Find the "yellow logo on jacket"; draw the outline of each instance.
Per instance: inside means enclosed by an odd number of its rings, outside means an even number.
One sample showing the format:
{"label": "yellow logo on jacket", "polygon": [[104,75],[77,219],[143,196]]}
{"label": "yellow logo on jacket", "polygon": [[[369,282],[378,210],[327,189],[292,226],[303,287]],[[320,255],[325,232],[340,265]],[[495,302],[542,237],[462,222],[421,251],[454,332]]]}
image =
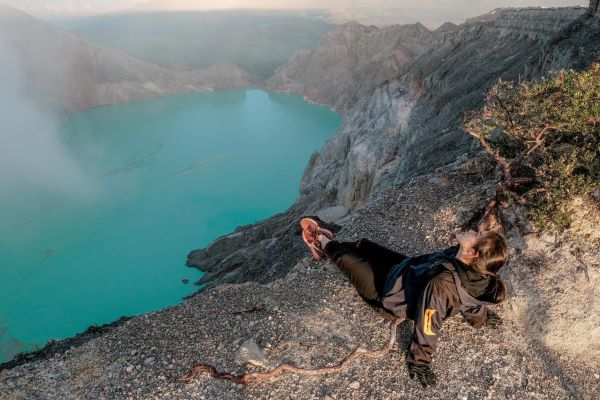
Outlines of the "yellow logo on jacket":
{"label": "yellow logo on jacket", "polygon": [[427,309],[425,310],[424,319],[424,323],[423,330],[425,335],[432,336],[436,335],[432,330],[432,318],[436,311],[435,309]]}

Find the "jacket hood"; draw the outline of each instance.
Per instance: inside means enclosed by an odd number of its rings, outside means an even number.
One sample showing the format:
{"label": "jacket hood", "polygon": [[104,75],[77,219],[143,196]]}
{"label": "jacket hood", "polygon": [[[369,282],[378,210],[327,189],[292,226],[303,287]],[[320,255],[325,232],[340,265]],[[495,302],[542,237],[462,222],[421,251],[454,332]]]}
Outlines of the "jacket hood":
{"label": "jacket hood", "polygon": [[472,307],[480,305],[486,305],[497,304],[503,300],[506,289],[504,282],[499,278],[495,276],[490,276],[485,279],[478,279],[473,285],[467,284],[467,287],[473,292],[481,291],[481,295],[475,296],[468,291],[460,277],[453,262],[450,261],[443,263],[444,267],[452,273],[462,305]]}

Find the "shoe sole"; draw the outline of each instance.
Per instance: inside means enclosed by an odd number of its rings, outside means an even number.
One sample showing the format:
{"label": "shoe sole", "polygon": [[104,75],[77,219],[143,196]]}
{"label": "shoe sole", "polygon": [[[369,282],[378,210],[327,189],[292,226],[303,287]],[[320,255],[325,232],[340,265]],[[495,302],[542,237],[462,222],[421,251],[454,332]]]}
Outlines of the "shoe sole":
{"label": "shoe sole", "polygon": [[333,233],[330,231],[326,229],[319,226],[319,225],[314,219],[310,218],[303,218],[300,222],[303,232],[307,231],[312,227],[313,230],[318,230],[331,240],[333,239]]}
{"label": "shoe sole", "polygon": [[311,251],[313,256],[316,260],[320,260],[325,257],[325,255],[322,249],[314,243],[317,240],[311,232],[319,232],[323,234],[331,240],[333,239],[333,233],[327,229],[321,228],[315,220],[310,218],[303,218],[300,222],[302,229],[302,236],[304,241]]}
{"label": "shoe sole", "polygon": [[302,236],[304,241],[311,251],[313,255],[313,257],[317,260],[321,260],[325,255],[322,251],[322,250],[316,247],[313,243],[309,241],[304,232],[303,231]]}

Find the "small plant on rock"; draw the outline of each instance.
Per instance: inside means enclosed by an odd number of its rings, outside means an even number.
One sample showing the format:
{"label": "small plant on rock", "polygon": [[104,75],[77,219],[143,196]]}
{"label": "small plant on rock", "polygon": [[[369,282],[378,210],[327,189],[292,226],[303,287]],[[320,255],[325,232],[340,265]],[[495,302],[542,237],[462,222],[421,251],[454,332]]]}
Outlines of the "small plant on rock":
{"label": "small plant on rock", "polygon": [[541,228],[563,230],[570,225],[572,214],[570,207],[572,198],[600,191],[600,63],[596,63],[584,72],[563,71],[550,78],[534,82],[517,83],[500,81],[489,90],[483,110],[465,114],[463,130],[477,139],[485,152],[502,167],[502,180],[494,203],[494,207],[516,203],[526,206],[529,218]]}

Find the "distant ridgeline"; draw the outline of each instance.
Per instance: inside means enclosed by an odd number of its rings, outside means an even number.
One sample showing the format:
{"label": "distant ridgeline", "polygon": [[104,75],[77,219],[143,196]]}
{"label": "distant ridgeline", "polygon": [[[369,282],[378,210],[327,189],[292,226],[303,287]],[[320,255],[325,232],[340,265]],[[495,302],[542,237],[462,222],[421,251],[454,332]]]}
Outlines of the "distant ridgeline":
{"label": "distant ridgeline", "polygon": [[69,22],[68,28],[72,32],[91,41],[122,50],[137,57],[157,64],[179,66],[190,68],[205,68],[218,63],[234,63],[262,80],[271,76],[276,67],[286,63],[298,49],[313,47],[333,25],[323,21],[291,13],[260,11],[194,11],[178,12],[156,11],[121,14],[107,14]]}

